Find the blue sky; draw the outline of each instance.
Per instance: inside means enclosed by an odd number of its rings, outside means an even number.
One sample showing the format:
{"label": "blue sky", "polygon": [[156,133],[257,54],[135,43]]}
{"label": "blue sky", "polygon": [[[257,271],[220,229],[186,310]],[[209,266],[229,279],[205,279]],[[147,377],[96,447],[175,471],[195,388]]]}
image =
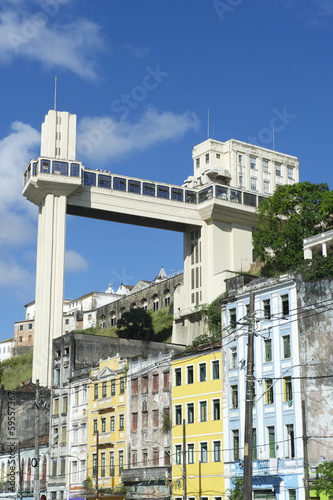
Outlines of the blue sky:
{"label": "blue sky", "polygon": [[[24,305],[34,299],[37,225],[37,209],[21,196],[23,170],[30,159],[39,156],[40,126],[48,110],[53,108],[54,76],[58,78],[57,109],[78,114],[78,158],[91,168],[106,168],[112,172],[179,184],[192,172],[191,148],[207,138],[207,110],[210,109],[210,137],[223,141],[233,138],[272,148],[272,123],[276,123],[275,150],[300,157],[300,179],[317,183],[326,181],[332,189],[332,161],[328,148],[332,141],[333,78],[332,55],[333,33],[333,3],[328,0],[107,0],[0,0],[0,173],[0,300],[2,316],[0,340],[13,336],[14,322],[24,319]],[[73,299],[91,291],[105,291],[110,282],[116,290],[120,283],[133,284],[140,279],[153,280],[163,264],[167,273],[182,269],[182,234],[72,217],[67,217],[65,298]],[[103,133],[103,122],[107,118],[109,126]]]}

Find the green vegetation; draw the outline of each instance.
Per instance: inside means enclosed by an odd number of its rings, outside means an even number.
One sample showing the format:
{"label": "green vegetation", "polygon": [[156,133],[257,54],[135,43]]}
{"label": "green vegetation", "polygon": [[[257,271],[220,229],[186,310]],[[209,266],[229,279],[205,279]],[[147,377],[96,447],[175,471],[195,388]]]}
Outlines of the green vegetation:
{"label": "green vegetation", "polygon": [[16,356],[2,362],[3,374],[1,380],[1,384],[3,384],[6,390],[11,390],[15,389],[19,387],[21,382],[28,379],[32,377],[32,364],[33,354],[31,351],[30,353]]}
{"label": "green vegetation", "polygon": [[323,462],[318,466],[317,470],[318,478],[314,480],[314,481],[311,487],[312,490],[316,490],[317,495],[324,494],[329,498],[333,498],[333,462]]}
{"label": "green vegetation", "polygon": [[232,478],[231,481],[233,484],[233,489],[228,490],[229,496],[228,495],[229,500],[243,500],[243,478]]}
{"label": "green vegetation", "polygon": [[187,349],[197,348],[196,347],[215,342],[221,338],[221,306],[220,302],[222,297],[221,295],[214,299],[210,305],[205,304],[198,309],[198,313],[200,313],[201,317],[206,317],[208,326],[208,333],[205,333],[195,338],[191,345]]}
{"label": "green vegetation", "polygon": [[303,266],[303,239],[320,233],[324,230],[333,229],[333,192],[329,191],[327,184],[313,184],[307,182],[296,184],[279,186],[272,196],[263,200],[257,210],[258,229],[253,235],[254,255],[264,263],[262,274],[266,276],[271,276],[283,272],[294,271]]}
{"label": "green vegetation", "polygon": [[154,312],[140,308],[136,308],[125,312],[116,327],[104,329],[100,326],[94,326],[78,332],[88,334],[104,336],[126,338],[164,342],[171,342],[173,315],[169,313],[169,307]]}

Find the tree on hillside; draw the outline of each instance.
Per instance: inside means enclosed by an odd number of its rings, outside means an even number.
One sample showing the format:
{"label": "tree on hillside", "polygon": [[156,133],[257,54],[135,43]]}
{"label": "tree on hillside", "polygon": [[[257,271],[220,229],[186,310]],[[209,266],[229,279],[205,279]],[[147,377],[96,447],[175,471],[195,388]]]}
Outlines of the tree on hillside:
{"label": "tree on hillside", "polygon": [[152,318],[148,311],[147,311],[142,308],[135,308],[130,310],[123,313],[121,319],[118,321],[117,326],[119,328],[118,333],[119,338],[127,338],[145,340],[154,340],[154,332],[152,322]]}
{"label": "tree on hillside", "polygon": [[324,494],[329,498],[333,498],[333,462],[323,462],[318,466],[317,471],[318,477],[314,482],[311,487],[312,490],[316,490],[317,495]]}
{"label": "tree on hillside", "polygon": [[303,239],[333,228],[333,195],[326,184],[313,184],[309,182],[304,182],[297,184],[279,186],[271,197],[263,199],[257,210],[258,229],[253,235],[254,256],[265,263],[266,270],[276,270],[282,272],[294,269],[303,262]]}

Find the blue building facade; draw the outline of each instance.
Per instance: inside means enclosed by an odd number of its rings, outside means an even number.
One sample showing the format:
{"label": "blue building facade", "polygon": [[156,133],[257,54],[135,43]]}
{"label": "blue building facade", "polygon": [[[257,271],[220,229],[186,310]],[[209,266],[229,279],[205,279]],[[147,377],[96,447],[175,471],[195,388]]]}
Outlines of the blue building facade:
{"label": "blue building facade", "polygon": [[245,412],[245,395],[247,359],[248,323],[250,292],[254,292],[254,367],[253,434],[252,461],[253,467],[253,497],[282,500],[302,500],[304,496],[304,474],[302,424],[302,394],[300,382],[301,369],[305,369],[306,363],[300,363],[299,350],[296,281],[287,276],[272,280],[254,280],[246,286],[237,279],[231,279],[228,285],[229,298],[224,300],[222,306],[222,343],[224,379],[224,436],[226,489],[232,488],[232,478],[243,476]]}

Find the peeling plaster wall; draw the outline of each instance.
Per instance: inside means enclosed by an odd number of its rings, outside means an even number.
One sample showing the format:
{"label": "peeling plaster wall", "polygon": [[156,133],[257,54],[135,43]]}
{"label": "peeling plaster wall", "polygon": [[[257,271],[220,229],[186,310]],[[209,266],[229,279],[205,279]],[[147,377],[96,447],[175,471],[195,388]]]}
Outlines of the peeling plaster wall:
{"label": "peeling plaster wall", "polygon": [[326,436],[333,436],[333,377],[326,377],[333,374],[333,279],[304,282],[299,275],[297,281],[297,303],[299,318],[299,330],[300,364],[319,361],[319,365],[302,367],[301,376],[310,378],[302,379],[302,396],[305,401],[306,427],[306,435],[310,437],[308,441],[309,465],[317,465],[324,456],[327,461],[333,460],[333,439]]}

